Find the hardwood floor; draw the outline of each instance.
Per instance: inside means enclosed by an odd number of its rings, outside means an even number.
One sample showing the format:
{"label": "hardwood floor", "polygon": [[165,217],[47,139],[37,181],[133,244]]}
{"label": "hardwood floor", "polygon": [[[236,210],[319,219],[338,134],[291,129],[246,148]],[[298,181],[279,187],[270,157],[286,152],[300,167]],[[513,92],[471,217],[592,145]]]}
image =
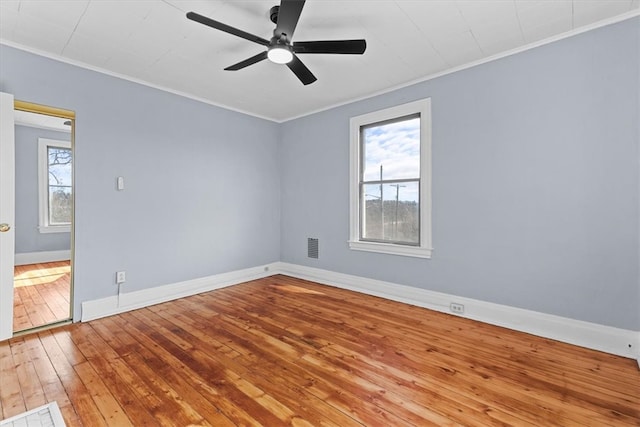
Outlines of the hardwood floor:
{"label": "hardwood floor", "polygon": [[5,418],[54,400],[58,403],[68,426],[208,425],[213,426],[258,425],[396,426],[460,425],[471,426],[640,426],[640,373],[636,361],[597,352],[432,311],[283,276],[275,276],[86,323],[80,323],[0,342],[0,411]]}
{"label": "hardwood floor", "polygon": [[16,266],[14,272],[14,297],[13,332],[20,331],[68,319],[70,315],[70,261],[65,261]]}

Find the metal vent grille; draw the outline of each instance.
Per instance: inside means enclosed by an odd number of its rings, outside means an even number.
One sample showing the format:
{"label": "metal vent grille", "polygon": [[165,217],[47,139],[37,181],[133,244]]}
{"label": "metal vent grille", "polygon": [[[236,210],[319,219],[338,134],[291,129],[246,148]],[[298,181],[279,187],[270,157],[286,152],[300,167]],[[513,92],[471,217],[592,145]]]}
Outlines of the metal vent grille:
{"label": "metal vent grille", "polygon": [[318,239],[316,238],[308,238],[308,257],[317,259],[319,256],[319,250]]}

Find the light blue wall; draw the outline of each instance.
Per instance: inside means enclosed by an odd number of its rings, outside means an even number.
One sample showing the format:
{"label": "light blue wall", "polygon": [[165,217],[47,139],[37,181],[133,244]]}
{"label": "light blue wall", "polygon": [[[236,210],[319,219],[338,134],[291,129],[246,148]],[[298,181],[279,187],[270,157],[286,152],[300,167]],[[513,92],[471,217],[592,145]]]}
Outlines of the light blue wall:
{"label": "light blue wall", "polygon": [[15,168],[16,172],[15,183],[16,187],[15,198],[15,252],[20,254],[36,252],[70,250],[70,232],[58,233],[40,233],[38,229],[39,221],[38,164],[38,138],[45,138],[64,141],[70,141],[70,133],[59,132],[17,125],[15,129]]}
{"label": "light blue wall", "polygon": [[[0,90],[13,94],[17,99],[74,110],[77,114],[75,141],[76,214],[75,219],[75,286],[74,317],[79,318],[81,301],[116,295],[115,271],[127,271],[127,292],[259,265],[279,260],[280,235],[279,224],[280,219],[278,141],[278,124],[219,108],[0,45]],[[116,192],[116,176],[125,176],[126,191]]]}
{"label": "light blue wall", "polygon": [[[114,271],[127,270],[127,291],[142,289],[280,260],[424,288],[627,329],[640,330],[639,241],[640,231],[639,108],[639,19],[634,19],[380,96],[278,125],[61,63],[0,45],[0,90],[14,94],[19,99],[76,110],[76,318],[82,301],[115,295]],[[349,117],[430,96],[433,113],[433,259],[427,260],[358,252],[348,250],[348,135]],[[306,259],[306,237],[320,238],[320,260]],[[126,191],[115,191],[115,176],[125,176]]]}
{"label": "light blue wall", "polygon": [[[281,142],[282,220],[281,257],[283,261],[413,286],[632,330],[640,330],[638,253],[639,213],[639,56],[640,20],[636,18],[390,93],[284,123]],[[349,222],[349,117],[426,97],[431,97],[433,125],[433,258],[429,260],[353,251],[348,250]],[[320,257],[317,261],[306,257],[307,236],[319,238]]]}

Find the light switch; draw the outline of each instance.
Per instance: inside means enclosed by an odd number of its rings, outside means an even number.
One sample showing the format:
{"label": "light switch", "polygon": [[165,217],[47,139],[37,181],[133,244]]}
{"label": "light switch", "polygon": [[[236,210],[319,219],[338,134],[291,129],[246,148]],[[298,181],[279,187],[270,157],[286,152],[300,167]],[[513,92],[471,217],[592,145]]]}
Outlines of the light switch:
{"label": "light switch", "polygon": [[117,177],[117,190],[120,191],[124,190],[124,177],[120,176],[121,177]]}

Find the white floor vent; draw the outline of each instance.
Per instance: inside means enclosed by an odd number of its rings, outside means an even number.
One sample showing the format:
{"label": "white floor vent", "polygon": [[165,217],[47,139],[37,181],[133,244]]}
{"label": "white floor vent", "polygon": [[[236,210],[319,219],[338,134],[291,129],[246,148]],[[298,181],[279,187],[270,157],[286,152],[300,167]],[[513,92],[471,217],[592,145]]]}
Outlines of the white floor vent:
{"label": "white floor vent", "polygon": [[0,421],[0,427],[65,427],[65,423],[62,416],[59,408],[56,402],[52,402],[48,404],[31,410],[13,417]]}

